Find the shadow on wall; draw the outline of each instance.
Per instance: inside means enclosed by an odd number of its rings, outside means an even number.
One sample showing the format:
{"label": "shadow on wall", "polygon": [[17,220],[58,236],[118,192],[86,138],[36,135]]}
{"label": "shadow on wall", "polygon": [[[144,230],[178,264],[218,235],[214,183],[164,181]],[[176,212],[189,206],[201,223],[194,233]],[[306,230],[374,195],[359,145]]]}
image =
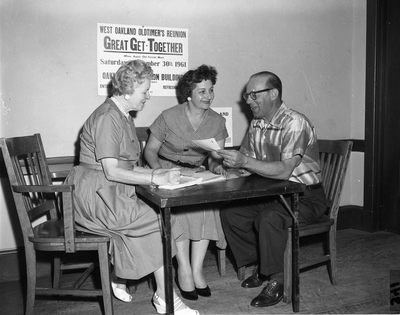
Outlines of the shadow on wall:
{"label": "shadow on wall", "polygon": [[249,106],[244,99],[242,95],[246,92],[246,86],[244,86],[239,96],[237,104],[240,108],[242,113],[243,113],[246,118],[247,122],[248,120],[248,125],[250,125],[250,123],[253,118],[253,114]]}

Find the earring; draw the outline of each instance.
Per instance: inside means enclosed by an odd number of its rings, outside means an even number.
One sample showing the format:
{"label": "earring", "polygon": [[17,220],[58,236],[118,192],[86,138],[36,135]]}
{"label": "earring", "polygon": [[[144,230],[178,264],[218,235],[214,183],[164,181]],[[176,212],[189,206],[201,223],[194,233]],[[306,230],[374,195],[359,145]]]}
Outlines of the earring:
{"label": "earring", "polygon": [[130,99],[130,95],[126,94],[125,96],[124,94],[124,99],[127,100],[128,100]]}
{"label": "earring", "polygon": [[187,100],[190,101],[191,101],[191,97],[187,97]]}

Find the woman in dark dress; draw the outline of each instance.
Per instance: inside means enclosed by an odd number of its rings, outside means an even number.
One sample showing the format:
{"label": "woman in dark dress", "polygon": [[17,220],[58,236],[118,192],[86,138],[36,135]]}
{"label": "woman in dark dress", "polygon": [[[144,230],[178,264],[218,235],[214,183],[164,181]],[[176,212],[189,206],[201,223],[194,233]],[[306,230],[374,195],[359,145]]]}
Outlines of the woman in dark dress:
{"label": "woman in dark dress", "polygon": [[[153,209],[135,194],[135,185],[146,184],[175,184],[179,182],[180,171],[176,169],[160,170],[142,168],[135,165],[139,157],[139,146],[133,118],[129,115],[129,111],[141,111],[150,96],[149,92],[153,70],[141,60],[133,60],[122,65],[112,79],[112,96],[96,109],[85,122],[80,138],[80,164],[73,169],[66,180],[67,184],[75,184],[74,202],[76,211],[75,216],[78,229],[87,232],[109,236],[111,240],[109,251],[113,268],[112,290],[115,296],[122,301],[131,302],[132,296],[127,292],[126,279],[139,279],[153,272],[157,283],[157,289],[153,297],[153,303],[158,313],[165,313],[165,291],[162,242],[160,217]],[[175,314],[186,315],[199,314],[198,312],[187,307],[174,292]],[[183,231],[173,222],[173,237],[178,237]],[[173,241],[173,255],[177,252]]]}

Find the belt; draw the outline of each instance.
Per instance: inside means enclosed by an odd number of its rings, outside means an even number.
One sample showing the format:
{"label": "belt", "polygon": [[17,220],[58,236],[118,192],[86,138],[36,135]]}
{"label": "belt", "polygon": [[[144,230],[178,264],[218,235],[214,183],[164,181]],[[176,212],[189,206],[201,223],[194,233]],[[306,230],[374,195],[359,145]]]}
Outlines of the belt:
{"label": "belt", "polygon": [[81,162],[80,161],[79,165],[87,169],[95,170],[97,171],[101,171],[103,170],[101,165],[90,164]]}
{"label": "belt", "polygon": [[316,190],[322,188],[322,184],[321,182],[313,185],[308,185],[306,186],[306,190]]}
{"label": "belt", "polygon": [[[79,165],[84,167],[88,169],[99,171],[103,171],[101,164],[90,164],[82,162],[80,162]],[[132,162],[130,161],[122,160],[118,160],[118,167],[122,168],[126,170],[132,170],[133,168]]]}
{"label": "belt", "polygon": [[159,158],[161,158],[163,160],[171,162],[179,166],[187,168],[195,168],[199,167],[199,166],[184,162],[171,160],[166,158],[163,156],[159,156]]}

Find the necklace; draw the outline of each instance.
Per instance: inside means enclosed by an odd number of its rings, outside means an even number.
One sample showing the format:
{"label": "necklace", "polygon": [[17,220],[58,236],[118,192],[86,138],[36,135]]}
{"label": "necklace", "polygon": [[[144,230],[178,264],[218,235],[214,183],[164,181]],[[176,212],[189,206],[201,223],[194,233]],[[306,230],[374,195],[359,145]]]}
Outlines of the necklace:
{"label": "necklace", "polygon": [[126,112],[118,100],[113,96],[112,95],[111,99],[116,105],[123,114],[127,117],[129,116],[129,113]]}

